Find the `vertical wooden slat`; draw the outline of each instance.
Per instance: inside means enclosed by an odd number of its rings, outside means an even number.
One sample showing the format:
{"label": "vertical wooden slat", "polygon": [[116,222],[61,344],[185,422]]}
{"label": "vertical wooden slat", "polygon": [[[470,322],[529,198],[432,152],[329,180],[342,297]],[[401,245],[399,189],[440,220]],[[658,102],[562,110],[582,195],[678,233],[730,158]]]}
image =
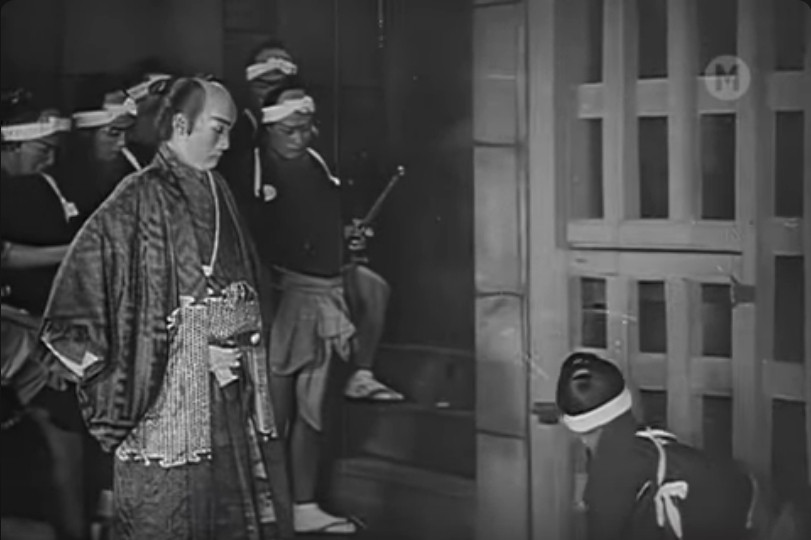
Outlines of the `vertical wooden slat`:
{"label": "vertical wooden slat", "polygon": [[672,221],[690,221],[699,214],[700,173],[698,155],[698,126],[696,86],[695,84],[698,58],[698,38],[695,0],[668,0],[668,90],[669,112],[668,128],[669,198],[669,216]]}
{"label": "vertical wooden slat", "polygon": [[607,306],[607,356],[618,364],[626,377],[626,384],[631,392],[633,399],[633,411],[636,418],[642,420],[644,413],[638,387],[633,378],[633,370],[632,361],[633,357],[638,351],[638,301],[638,284],[632,277],[622,275],[607,278],[606,302]]}
{"label": "vertical wooden slat", "polygon": [[691,380],[692,359],[696,356],[695,337],[700,331],[701,319],[696,317],[696,304],[700,303],[699,285],[686,279],[674,278],[666,280],[665,289],[667,324],[667,420],[668,428],[684,440],[696,444],[700,443],[702,428],[700,408],[702,402],[693,395]]}
{"label": "vertical wooden slat", "polygon": [[603,145],[604,167],[603,186],[605,205],[604,217],[611,227],[626,219],[639,217],[639,186],[637,121],[636,110],[637,48],[638,37],[636,0],[606,0],[604,15],[603,74],[605,106],[606,115],[603,124]]}
{"label": "vertical wooden slat", "polygon": [[[687,338],[693,359],[703,355],[704,331],[702,285],[695,281],[689,281],[688,286],[688,315],[690,323],[689,329],[690,333]],[[704,395],[700,391],[691,395],[692,404],[691,408],[693,428],[691,442],[698,447],[704,447]]]}
{"label": "vertical wooden slat", "polygon": [[765,398],[762,385],[762,361],[770,352],[766,345],[771,341],[773,321],[768,315],[773,304],[773,259],[766,235],[757,233],[765,230],[773,207],[773,182],[768,181],[771,174],[765,150],[772,144],[772,130],[767,127],[774,122],[769,119],[766,107],[765,79],[762,69],[768,56],[769,27],[766,23],[767,4],[759,0],[739,0],[738,43],[738,56],[751,68],[752,78],[750,88],[737,101],[736,158],[736,216],[742,241],[742,270],[738,279],[743,286],[756,286],[757,296],[755,303],[741,303],[733,307],[733,352],[732,372],[733,394],[733,453],[760,474],[767,474],[770,469],[771,444],[763,439],[771,432],[771,401]]}
{"label": "vertical wooden slat", "polygon": [[[811,153],[808,148],[811,141],[811,100],[806,98],[804,116],[805,127],[804,134],[805,145],[804,152],[804,232],[803,236],[805,305],[805,327],[804,332],[806,356],[804,369],[805,373],[805,422],[808,480],[811,485]],[[804,95],[811,96],[811,11],[806,11],[805,36],[806,40],[805,59]]]}
{"label": "vertical wooden slat", "polygon": [[574,276],[564,278],[568,284],[568,299],[565,304],[565,306],[568,324],[566,330],[568,337],[568,348],[575,349],[582,347],[583,343],[583,333],[582,322],[583,318],[582,301],[582,282],[580,276]]}
{"label": "vertical wooden slat", "polygon": [[607,347],[608,355],[620,365],[626,374],[629,370],[631,351],[629,346],[631,342],[630,335],[632,330],[629,325],[629,318],[633,318],[636,311],[636,302],[632,301],[636,298],[636,284],[630,277],[623,275],[609,277],[607,281],[606,303],[608,311],[607,316]]}
{"label": "vertical wooden slat", "polygon": [[[527,0],[527,44],[528,136],[527,140],[528,188],[528,259],[530,363],[530,393],[532,401],[554,402],[559,365],[573,346],[580,344],[580,281],[578,277],[567,277],[566,257],[560,241],[565,216],[566,152],[565,145],[567,124],[572,121],[573,102],[569,98],[569,74],[578,62],[566,53],[572,43],[570,31],[583,22],[572,14],[585,13],[585,0]],[[574,465],[570,437],[562,426],[541,426],[532,417],[531,436],[531,538],[569,538],[573,512]],[[500,532],[493,537],[503,538]]]}

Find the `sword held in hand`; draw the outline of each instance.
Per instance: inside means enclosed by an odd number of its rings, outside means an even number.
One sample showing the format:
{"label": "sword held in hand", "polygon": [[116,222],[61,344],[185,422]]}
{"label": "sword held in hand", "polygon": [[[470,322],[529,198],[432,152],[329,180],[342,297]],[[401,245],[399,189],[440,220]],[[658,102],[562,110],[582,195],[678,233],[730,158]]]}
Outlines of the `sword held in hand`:
{"label": "sword held in hand", "polygon": [[347,227],[346,236],[349,241],[348,248],[351,253],[353,262],[364,263],[369,261],[362,253],[366,248],[366,239],[373,236],[374,234],[370,226],[380,211],[384,202],[399,180],[405,176],[405,166],[399,165],[396,169],[395,173],[391,176],[385,188],[380,194],[364,217],[359,219],[353,219],[352,224]]}

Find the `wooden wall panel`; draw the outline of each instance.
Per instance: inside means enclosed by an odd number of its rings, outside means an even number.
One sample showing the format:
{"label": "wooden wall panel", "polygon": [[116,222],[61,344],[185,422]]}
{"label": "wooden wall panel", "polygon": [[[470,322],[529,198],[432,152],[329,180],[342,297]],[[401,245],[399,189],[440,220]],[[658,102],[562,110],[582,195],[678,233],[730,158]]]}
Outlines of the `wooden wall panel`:
{"label": "wooden wall panel", "polygon": [[477,437],[478,466],[477,471],[478,505],[476,533],[476,539],[525,540],[530,539],[528,509],[529,493],[529,458],[526,440],[481,433]]}
{"label": "wooden wall panel", "polygon": [[497,291],[509,291],[520,294],[521,284],[521,266],[518,222],[520,198],[517,157],[514,148],[479,147],[474,151],[475,177],[475,209],[476,289],[481,293]]}
{"label": "wooden wall panel", "polygon": [[478,430],[521,438],[526,436],[528,403],[527,392],[527,364],[524,350],[523,303],[518,297],[495,295],[491,296],[480,296],[477,301],[477,397],[476,420]]}
{"label": "wooden wall panel", "polygon": [[525,243],[526,167],[522,150],[525,140],[523,125],[526,121],[524,76],[525,3],[473,4],[473,70],[472,85],[474,152],[476,286],[476,355],[477,397],[476,418],[478,434],[477,453],[478,466],[477,485],[479,509],[477,539],[499,538],[522,540],[529,539],[529,506],[528,378],[526,271]]}
{"label": "wooden wall panel", "polygon": [[519,18],[521,3],[487,7],[474,10],[473,46],[474,54],[473,100],[476,113],[474,117],[474,140],[479,143],[496,144],[516,144],[518,134],[517,83],[518,25],[523,23]]}

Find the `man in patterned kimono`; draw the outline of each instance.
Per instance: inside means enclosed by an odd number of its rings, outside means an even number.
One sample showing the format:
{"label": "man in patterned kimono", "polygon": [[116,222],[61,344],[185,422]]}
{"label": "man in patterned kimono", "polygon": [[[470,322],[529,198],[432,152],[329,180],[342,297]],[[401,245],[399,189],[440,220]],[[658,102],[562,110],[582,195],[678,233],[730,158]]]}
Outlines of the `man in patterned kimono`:
{"label": "man in patterned kimono", "polygon": [[164,99],[156,121],[162,144],[150,167],[125,179],[82,228],[59,271],[44,318],[41,339],[76,382],[87,428],[107,452],[114,452],[114,537],[130,539],[192,539],[197,540],[262,539],[271,531],[260,525],[257,500],[260,494],[251,472],[251,454],[262,455],[275,505],[276,530],[282,538],[292,536],[291,511],[283,456],[276,434],[264,355],[267,315],[260,312],[259,297],[263,289],[251,243],[246,236],[230,192],[221,178],[212,170],[227,145],[236,110],[228,93],[220,84],[193,78],[175,80]]}
{"label": "man in patterned kimono", "polygon": [[557,401],[563,424],[583,441],[589,452],[588,478],[584,496],[589,540],[744,540],[748,538],[754,506],[754,483],[742,469],[730,460],[715,460],[700,451],[680,443],[670,434],[664,431],[638,427],[631,412],[632,398],[620,371],[614,364],[591,353],[574,353],[564,362],[558,382]]}

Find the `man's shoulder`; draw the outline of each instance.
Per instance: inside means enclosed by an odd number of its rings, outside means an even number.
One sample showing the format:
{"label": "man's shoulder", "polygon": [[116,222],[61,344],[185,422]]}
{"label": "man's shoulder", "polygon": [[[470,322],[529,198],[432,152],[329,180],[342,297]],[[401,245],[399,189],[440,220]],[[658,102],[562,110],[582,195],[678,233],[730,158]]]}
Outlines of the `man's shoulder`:
{"label": "man's shoulder", "polygon": [[162,197],[162,193],[166,188],[164,175],[152,164],[143,170],[132,173],[123,178],[115,189],[92,216],[100,221],[109,220],[124,220],[129,217],[139,215],[152,210]]}

